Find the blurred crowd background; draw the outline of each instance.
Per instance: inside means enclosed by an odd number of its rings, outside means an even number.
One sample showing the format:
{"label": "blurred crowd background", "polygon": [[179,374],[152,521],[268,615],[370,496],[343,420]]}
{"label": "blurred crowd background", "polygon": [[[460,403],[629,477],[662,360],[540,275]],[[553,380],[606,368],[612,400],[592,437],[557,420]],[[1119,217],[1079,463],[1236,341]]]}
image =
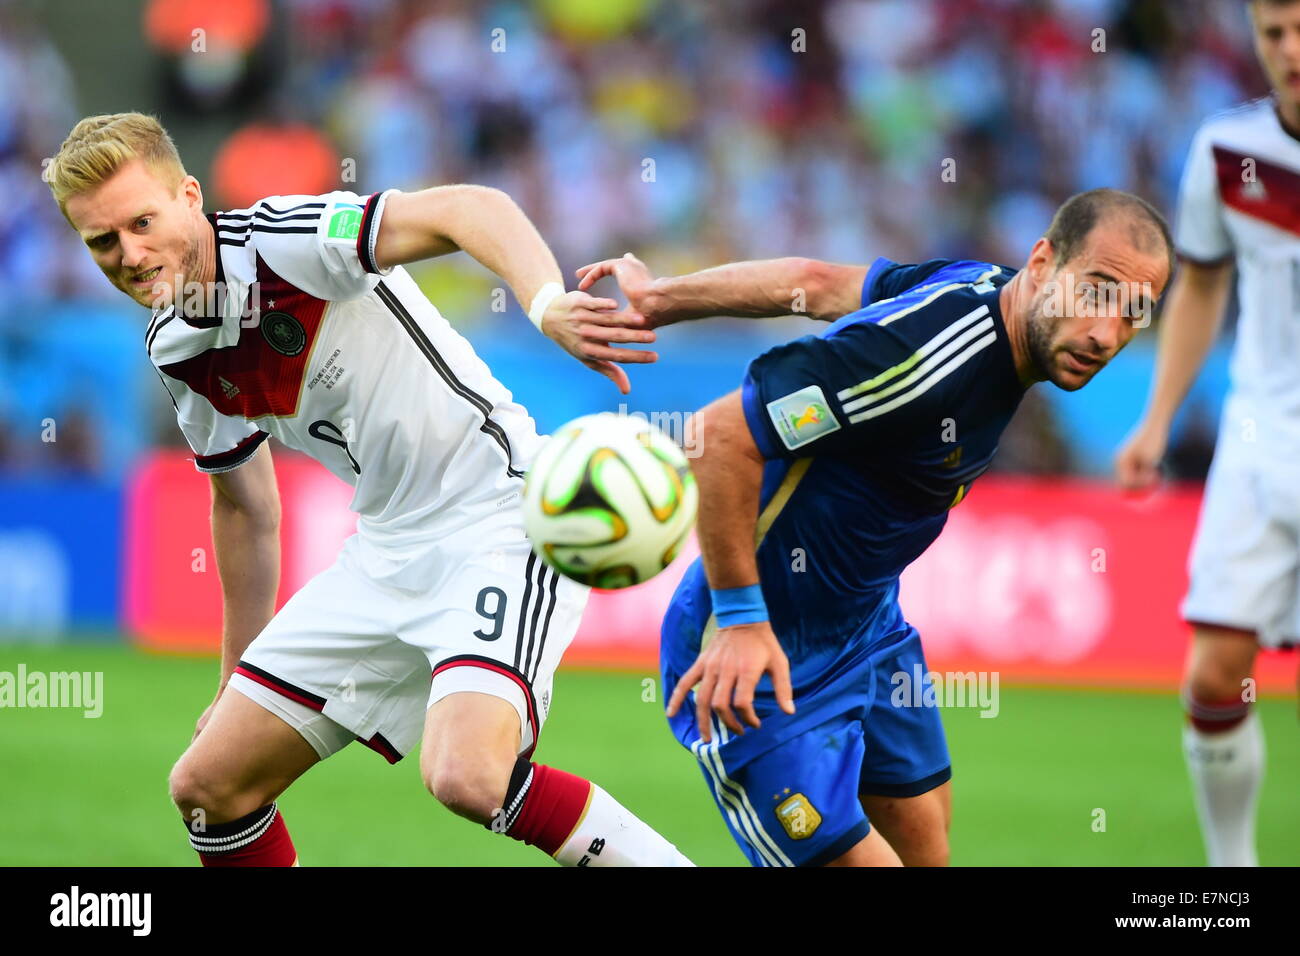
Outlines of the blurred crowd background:
{"label": "blurred crowd background", "polygon": [[[1102,184],[1137,191],[1171,215],[1187,145],[1205,116],[1263,92],[1244,4],[1207,0],[814,0],[810,2],[602,0],[473,3],[456,0],[119,0],[110,4],[0,0],[0,470],[31,475],[57,471],[119,479],[146,448],[181,441],[140,341],[147,317],[107,284],[60,216],[39,173],[75,121],[84,114],[139,108],[163,119],[215,209],[242,206],[266,194],[480,182],[504,188],[531,214],[567,272],[594,259],[634,250],[658,272],[680,272],[730,260],[795,254],[845,261],[975,256],[1018,267],[1061,199]],[[517,310],[492,312],[493,278],[461,255],[413,270],[432,298],[548,430],[574,414],[618,405],[614,390],[538,339]],[[1150,329],[1085,391],[1072,395],[1036,388],[1007,437],[996,466],[1017,472],[1101,474],[1145,402],[1155,336]],[[657,367],[633,369],[632,408],[690,411],[735,386],[754,353],[809,328],[797,320],[750,324],[733,320],[664,331]],[[1176,477],[1201,478],[1208,463],[1226,373],[1222,345],[1179,422],[1171,463]]]}

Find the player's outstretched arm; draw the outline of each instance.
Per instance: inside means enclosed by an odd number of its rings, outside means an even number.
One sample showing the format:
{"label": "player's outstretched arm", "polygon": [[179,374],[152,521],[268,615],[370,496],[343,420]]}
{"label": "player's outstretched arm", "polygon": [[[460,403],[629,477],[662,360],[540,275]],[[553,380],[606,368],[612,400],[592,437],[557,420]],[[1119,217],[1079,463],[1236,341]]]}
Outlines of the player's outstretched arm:
{"label": "player's outstretched arm", "polygon": [[626,373],[614,363],[653,363],[657,358],[656,353],[618,346],[653,343],[655,336],[637,317],[620,311],[615,300],[595,298],[582,291],[565,293],[562,275],[552,252],[527,216],[507,194],[494,188],[474,185],[452,185],[387,196],[376,242],[375,263],[382,269],[462,250],[506,281],[524,309],[545,334],[580,361],[614,381],[624,394],[631,390]]}
{"label": "player's outstretched arm", "polygon": [[788,713],[794,712],[788,660],[771,628],[762,604],[755,548],[757,518],[764,461],[746,423],[739,390],[709,405],[700,414],[701,454],[691,466],[701,493],[697,535],[713,598],[718,630],[673,691],[666,710],[670,717],[676,714],[690,689],[696,686],[696,713],[702,740],[710,741],[713,712],[732,732],[744,732],[736,714],[749,726],[761,725],[753,706],[755,688],[765,672],[771,674],[778,704]]}
{"label": "player's outstretched arm", "polygon": [[1123,488],[1135,490],[1148,487],[1158,480],[1160,462],[1164,455],[1173,418],[1205,361],[1221,325],[1230,289],[1233,266],[1231,261],[1213,265],[1201,265],[1184,261],[1170,289],[1161,324],[1155,375],[1146,411],[1117,454],[1115,464],[1117,480]]}
{"label": "player's outstretched arm", "polygon": [[655,278],[641,261],[629,253],[623,257],[590,264],[578,270],[579,289],[585,291],[603,277],[614,275],[632,310],[642,316],[651,329],[682,321],[715,316],[763,318],[800,314],[828,322],[859,308],[868,266],[837,264],[797,257],[731,263],[681,276]]}
{"label": "player's outstretched arm", "polygon": [[[248,462],[230,471],[211,475],[213,545],[223,594],[223,622],[220,683],[213,704],[219,699],[245,649],[273,617],[280,572],[280,547],[279,540],[280,506],[277,483],[269,449],[263,444]],[[197,723],[195,736],[201,731],[211,712],[211,705]]]}

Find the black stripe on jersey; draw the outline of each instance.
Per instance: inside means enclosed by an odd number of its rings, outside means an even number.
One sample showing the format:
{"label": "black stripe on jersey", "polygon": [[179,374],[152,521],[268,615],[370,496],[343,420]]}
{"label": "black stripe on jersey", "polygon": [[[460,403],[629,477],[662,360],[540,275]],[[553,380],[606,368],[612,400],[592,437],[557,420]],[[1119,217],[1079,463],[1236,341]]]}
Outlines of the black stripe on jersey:
{"label": "black stripe on jersey", "polygon": [[165,314],[165,318],[162,318],[151,325],[151,327],[146,336],[146,352],[151,355],[152,346],[159,332],[176,317],[174,308],[170,308]]}
{"label": "black stripe on jersey", "polygon": [[518,619],[518,625],[513,665],[516,670],[520,670],[523,642],[524,627],[528,614],[528,608],[533,588],[533,570],[537,560],[536,552],[530,552],[525,569],[526,585]]}
{"label": "black stripe on jersey", "polygon": [[[227,227],[223,226],[220,228],[230,234],[224,238],[246,239],[250,232],[255,232],[285,234],[313,234],[317,232],[317,226],[287,226],[265,225],[256,222],[252,224],[251,229],[246,226],[234,227]],[[240,230],[235,232],[236,227]]]}
{"label": "black stripe on jersey", "polygon": [[165,378],[161,372],[155,369],[162,384],[163,384],[175,411],[179,414],[179,409],[174,396],[166,382]]}
{"label": "black stripe on jersey", "polygon": [[532,675],[532,681],[536,680],[544,654],[546,640],[552,615],[556,605],[559,574],[554,569],[550,569],[551,577],[549,588],[549,599],[546,613],[542,626],[538,648]]}
{"label": "black stripe on jersey", "polygon": [[375,274],[380,274],[379,270],[371,255],[372,242],[370,234],[376,221],[374,214],[382,192],[372,195],[365,204],[358,234],[356,251],[360,262],[365,271]]}
{"label": "black stripe on jersey", "polygon": [[492,406],[487,400],[459,381],[416,321],[396,295],[381,280],[374,289],[381,301],[389,308],[452,391],[472,404],[485,418],[479,429],[496,440],[505,453],[507,473],[512,477],[522,478],[524,473],[512,466],[512,453],[508,438],[502,426],[490,418]]}
{"label": "black stripe on jersey", "polygon": [[533,656],[538,623],[545,600],[544,590],[547,576],[548,566],[543,562],[539,562],[539,571],[537,583],[537,599],[533,604],[529,629],[529,637],[522,670],[527,676],[533,663]]}
{"label": "black stripe on jersey", "polygon": [[196,468],[206,473],[219,473],[232,470],[252,458],[258,448],[269,436],[266,432],[260,430],[240,441],[234,448],[226,452],[209,456],[195,455]]}
{"label": "black stripe on jersey", "polygon": [[268,216],[285,216],[299,211],[313,209],[322,210],[328,205],[324,202],[311,202],[299,204],[283,210],[274,209],[262,201],[249,208],[253,209],[253,212],[239,212],[235,213],[227,212],[218,213],[220,217],[233,219],[240,218],[247,219],[255,215],[261,217]]}
{"label": "black stripe on jersey", "polygon": [[320,220],[320,213],[315,212],[295,213],[287,213],[275,215],[262,211],[251,213],[220,213],[222,219],[236,226],[246,226],[251,219],[272,224],[291,221],[308,220]]}

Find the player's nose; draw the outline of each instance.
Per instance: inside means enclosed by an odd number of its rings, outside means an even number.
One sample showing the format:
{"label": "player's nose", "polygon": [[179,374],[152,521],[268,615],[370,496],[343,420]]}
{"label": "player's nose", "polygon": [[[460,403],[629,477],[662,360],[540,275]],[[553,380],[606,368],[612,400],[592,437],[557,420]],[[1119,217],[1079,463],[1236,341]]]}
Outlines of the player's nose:
{"label": "player's nose", "polygon": [[122,266],[127,269],[137,268],[144,260],[146,253],[145,243],[135,237],[125,233],[119,237],[122,260]]}
{"label": "player's nose", "polygon": [[1089,337],[1092,343],[1094,354],[1108,360],[1119,348],[1126,320],[1122,316],[1114,315],[1099,316],[1089,331]]}

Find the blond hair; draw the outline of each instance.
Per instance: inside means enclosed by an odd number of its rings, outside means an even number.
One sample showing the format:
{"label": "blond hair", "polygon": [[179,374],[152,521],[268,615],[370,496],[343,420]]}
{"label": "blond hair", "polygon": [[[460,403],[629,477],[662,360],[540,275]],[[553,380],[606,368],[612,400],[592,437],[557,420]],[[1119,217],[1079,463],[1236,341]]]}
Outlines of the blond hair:
{"label": "blond hair", "polygon": [[46,169],[44,176],[56,201],[66,217],[65,201],[72,196],[94,188],[106,181],[132,159],[141,159],[172,189],[178,188],[186,173],[175,145],[168,133],[155,117],[135,112],[91,116],[83,119],[76,124]]}

